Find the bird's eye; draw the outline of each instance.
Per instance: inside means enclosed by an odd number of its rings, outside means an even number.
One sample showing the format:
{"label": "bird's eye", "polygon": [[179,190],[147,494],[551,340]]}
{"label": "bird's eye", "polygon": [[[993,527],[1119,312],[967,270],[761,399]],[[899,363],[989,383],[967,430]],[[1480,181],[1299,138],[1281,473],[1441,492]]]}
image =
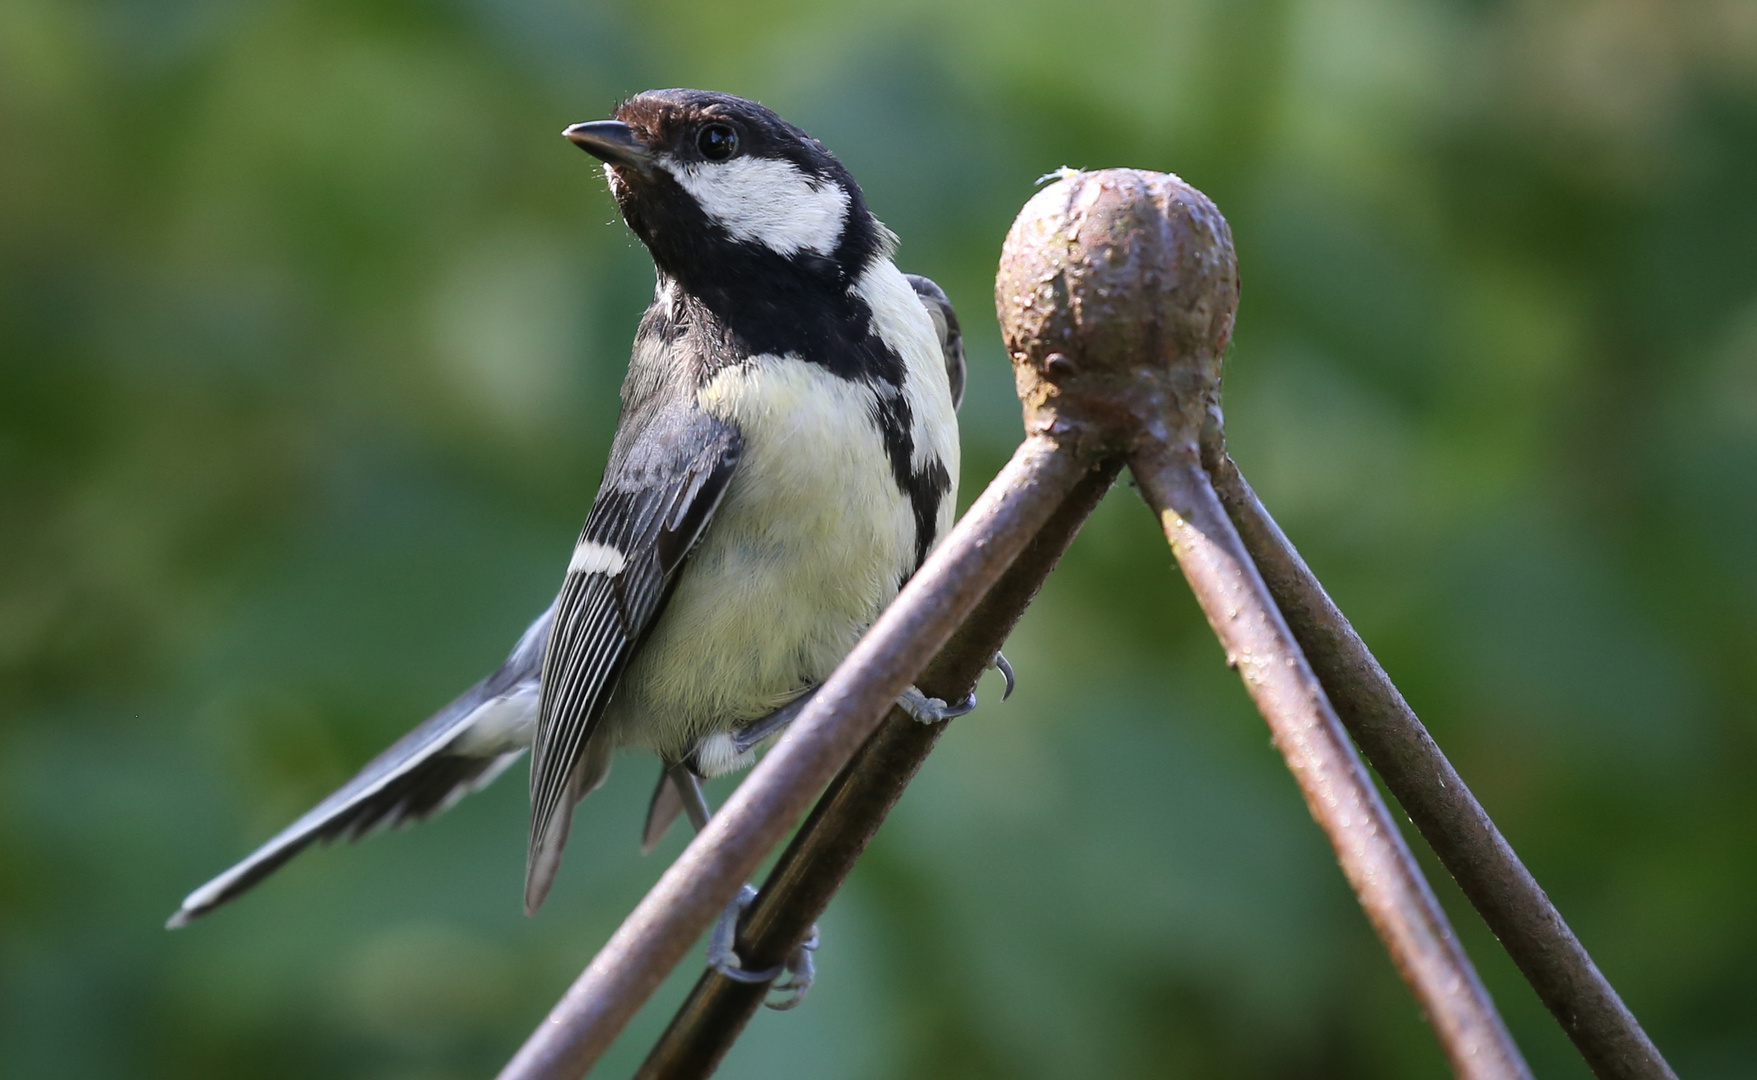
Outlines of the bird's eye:
{"label": "bird's eye", "polygon": [[705,158],[712,161],[725,161],[734,155],[738,148],[738,140],[736,132],[728,125],[715,123],[704,126],[697,135],[697,148]]}

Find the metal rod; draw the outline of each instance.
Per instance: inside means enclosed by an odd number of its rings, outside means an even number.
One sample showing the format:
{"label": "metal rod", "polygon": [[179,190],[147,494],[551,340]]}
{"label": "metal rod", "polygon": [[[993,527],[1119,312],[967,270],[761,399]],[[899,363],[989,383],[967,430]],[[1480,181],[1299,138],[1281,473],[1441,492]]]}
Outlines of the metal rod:
{"label": "metal rod", "polygon": [[[762,969],[780,965],[809,933],[948,725],[922,725],[895,708],[828,788],[771,872],[741,924],[735,950],[748,967]],[[957,701],[969,692],[1119,472],[1120,459],[1089,471],[916,682],[927,694]],[[710,969],[704,972],[636,1074],[634,1080],[684,1080],[710,1076],[769,992],[768,986],[731,980]]]}
{"label": "metal rod", "polygon": [[1358,899],[1437,1033],[1456,1075],[1469,1080],[1528,1079],[1531,1075],[1412,856],[1212,487],[1192,443],[1181,447],[1143,442],[1129,460],[1144,497],[1159,516],[1168,541],[1209,622],[1266,721],[1315,818],[1328,837]]}
{"label": "metal rod", "polygon": [[1404,699],[1392,681],[1265,508],[1226,451],[1216,416],[1203,432],[1203,458],[1221,502],[1341,720],[1387,786],[1600,1080],[1676,1080],[1676,1075]]}
{"label": "metal rod", "polygon": [[500,1080],[557,1080],[582,1077],[758,866],[879,723],[882,717],[1088,471],[1081,458],[1045,435],[1028,440],[827,681],[793,725],[634,910],[499,1075]]}

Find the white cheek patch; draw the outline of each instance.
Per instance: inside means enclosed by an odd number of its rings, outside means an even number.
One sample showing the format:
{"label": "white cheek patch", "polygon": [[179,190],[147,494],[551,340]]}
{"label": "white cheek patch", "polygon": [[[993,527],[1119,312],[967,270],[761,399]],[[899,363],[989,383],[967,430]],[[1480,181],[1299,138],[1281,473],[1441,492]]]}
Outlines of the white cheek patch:
{"label": "white cheek patch", "polygon": [[580,542],[574,551],[568,567],[569,573],[602,573],[613,576],[621,573],[627,564],[622,553],[612,547],[589,540]]}
{"label": "white cheek patch", "polygon": [[680,163],[664,157],[659,162],[696,201],[707,215],[738,240],[759,242],[781,255],[793,255],[807,250],[828,256],[840,242],[849,202],[848,193],[832,180],[812,178],[786,160],[741,157],[722,163]]}

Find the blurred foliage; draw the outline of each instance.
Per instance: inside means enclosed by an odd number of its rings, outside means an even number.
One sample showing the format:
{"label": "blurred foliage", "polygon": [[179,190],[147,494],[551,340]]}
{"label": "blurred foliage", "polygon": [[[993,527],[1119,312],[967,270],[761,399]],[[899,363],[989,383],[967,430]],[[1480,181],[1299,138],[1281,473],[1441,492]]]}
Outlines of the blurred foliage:
{"label": "blurred foliage", "polygon": [[[626,349],[652,278],[591,165],[557,133],[649,85],[705,85],[763,99],[840,152],[903,243],[904,267],[937,277],[961,308],[973,349],[963,498],[980,489],[1020,435],[989,296],[999,238],[1040,175],[1060,165],[1168,168],[1208,191],[1233,221],[1245,288],[1226,396],[1236,456],[1683,1076],[1707,1080],[1757,1069],[1757,332],[1757,9],[1747,0],[1247,0],[871,3],[499,0],[5,0],[0,5],[0,1076],[467,1078],[495,1069],[684,841],[642,860],[635,837],[654,767],[631,758],[585,806],[558,889],[539,919],[521,916],[523,770],[423,828],[303,856],[240,904],[175,935],[159,928],[180,897],[317,799],[378,749],[494,664],[550,595],[602,468]],[[724,1069],[726,1077],[1440,1077],[1445,1065],[1370,933],[1133,492],[1119,485],[1010,645],[1022,691],[957,723],[826,920],[820,986],[802,1011],[759,1017]],[[1539,1076],[1585,1077],[1574,1053],[1441,873],[1435,881]],[[695,970],[671,980],[601,1071],[626,1075]]]}

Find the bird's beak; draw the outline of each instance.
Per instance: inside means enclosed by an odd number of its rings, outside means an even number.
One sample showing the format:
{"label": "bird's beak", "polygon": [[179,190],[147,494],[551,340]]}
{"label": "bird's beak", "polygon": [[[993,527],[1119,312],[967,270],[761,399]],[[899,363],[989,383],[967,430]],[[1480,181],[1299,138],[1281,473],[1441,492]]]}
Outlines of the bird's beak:
{"label": "bird's beak", "polygon": [[572,125],[564,130],[564,136],[583,150],[609,164],[627,166],[646,172],[651,166],[653,155],[628,124],[613,120],[602,120]]}

